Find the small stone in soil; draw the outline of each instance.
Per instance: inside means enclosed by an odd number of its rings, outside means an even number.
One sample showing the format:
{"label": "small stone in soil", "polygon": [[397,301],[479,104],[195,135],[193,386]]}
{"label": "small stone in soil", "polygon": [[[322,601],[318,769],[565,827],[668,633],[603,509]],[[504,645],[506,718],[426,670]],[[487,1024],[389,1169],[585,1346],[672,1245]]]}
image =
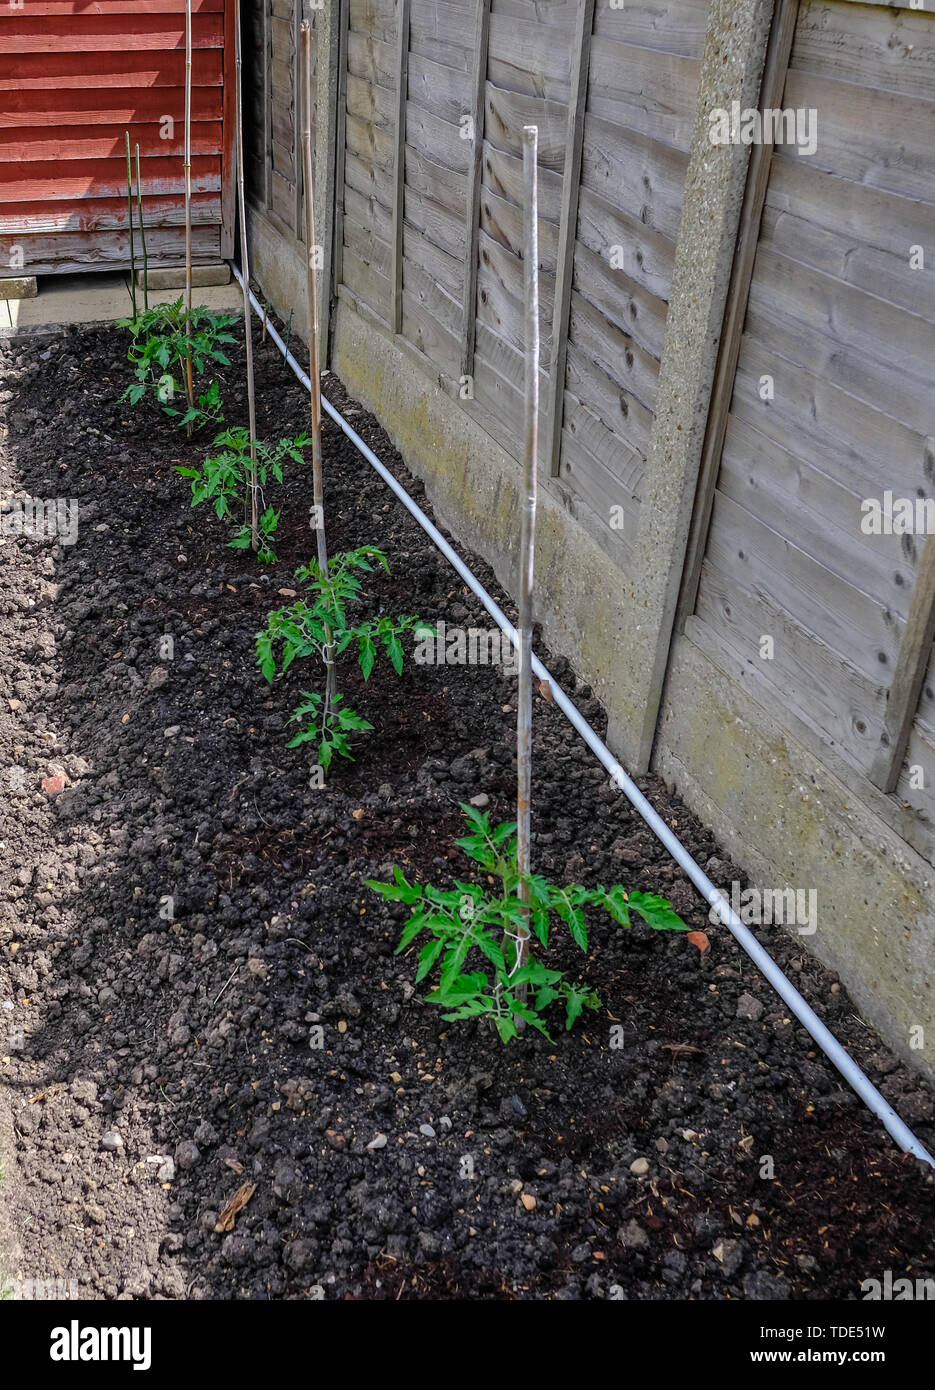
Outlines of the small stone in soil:
{"label": "small stone in soil", "polygon": [[635,1220],[631,1220],[619,1232],[619,1241],[624,1248],[631,1249],[646,1248],[649,1244],[649,1237],[646,1232]]}
{"label": "small stone in soil", "polygon": [[101,1147],[106,1150],[112,1152],[117,1151],[123,1148],[123,1140],[120,1134],[116,1130],[112,1130],[103,1135],[101,1141]]}
{"label": "small stone in soil", "polygon": [[176,1148],[175,1161],[184,1171],[193,1167],[200,1161],[200,1152],[192,1140],[181,1140]]}
{"label": "small stone in soil", "polygon": [[736,1017],[758,1022],[764,1011],[764,1006],[753,996],[746,992],[740,996],[737,1004]]}

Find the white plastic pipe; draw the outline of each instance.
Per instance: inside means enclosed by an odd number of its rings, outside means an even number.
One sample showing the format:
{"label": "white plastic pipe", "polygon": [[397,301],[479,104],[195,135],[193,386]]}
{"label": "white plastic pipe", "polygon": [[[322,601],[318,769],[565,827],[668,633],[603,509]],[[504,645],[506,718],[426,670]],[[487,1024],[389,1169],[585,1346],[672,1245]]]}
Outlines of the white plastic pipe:
{"label": "white plastic pipe", "polygon": [[[538,678],[548,683],[553,700],[594,753],[619,788],[692,882],[809,1034],[901,1148],[935,1168],[935,1159],[892,1108],[734,911],[729,902],[646,799],[618,761],[534,654],[531,667]],[[411,514],[517,648],[518,634],[492,597],[427,516],[338,411],[322,396],[324,409]],[[267,322],[268,332],[305,388],[309,390],[309,379],[272,324]],[[257,314],[262,316],[262,307],[251,290],[249,297]],[[232,263],[233,275],[243,284],[239,269]]]}

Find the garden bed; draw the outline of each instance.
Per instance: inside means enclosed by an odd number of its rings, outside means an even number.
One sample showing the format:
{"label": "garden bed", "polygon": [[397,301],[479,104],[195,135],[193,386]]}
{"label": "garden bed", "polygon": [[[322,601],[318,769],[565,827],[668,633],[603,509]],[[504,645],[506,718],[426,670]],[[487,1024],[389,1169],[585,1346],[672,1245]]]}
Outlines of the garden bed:
{"label": "garden bed", "polygon": [[[324,790],[309,786],[307,749],[286,750],[284,723],[308,677],[296,669],[269,687],[255,668],[254,635],[313,549],[310,467],[290,472],[273,567],[226,547],[227,533],[206,507],[194,511],[173,465],[201,462],[209,438],[189,441],[151,406],[116,405],[127,380],[124,334],[108,328],[2,350],[3,489],[80,502],[76,545],[6,536],[0,549],[0,774],[8,783],[0,809],[0,1026],[12,1042],[0,1047],[0,1245],[8,1277],[73,1280],[83,1298],[859,1298],[862,1279],[927,1274],[934,1189],[928,1168],[901,1155],[752,966],[546,697],[534,701],[533,867],[560,882],[615,883],[664,895],[712,945],[704,955],[685,936],[594,921],[588,955],[569,947],[560,964],[596,989],[604,1006],[566,1033],[555,1018],[552,1044],[534,1032],[506,1047],[476,1024],[448,1024],[420,996],[413,955],[393,955],[406,909],[382,903],[362,883],[400,864],[411,879],[472,877],[454,841],[463,829],[458,802],[486,795],[493,820],[512,817],[516,680],[485,666],[378,666],[366,686],[349,658],[338,685],[375,730],[333,767]],[[488,616],[343,436],[324,424],[326,518],[331,552],[371,543],[387,552],[393,575],[367,578],[364,608],[488,628]],[[868,1030],[837,981],[777,928],[757,935],[929,1148],[935,1145],[933,1093]],[[306,428],[308,399],[269,343],[257,347],[258,433],[271,440]],[[639,785],[721,887],[739,876],[676,796],[651,777]],[[327,375],[323,389],[431,514],[423,494],[379,428]],[[221,387],[230,423],[246,417],[240,350]],[[550,666],[597,728],[602,711],[559,659]],[[215,1229],[224,1206],[241,1188],[253,1189],[228,1232]],[[515,612],[482,560],[467,558],[507,611]]]}

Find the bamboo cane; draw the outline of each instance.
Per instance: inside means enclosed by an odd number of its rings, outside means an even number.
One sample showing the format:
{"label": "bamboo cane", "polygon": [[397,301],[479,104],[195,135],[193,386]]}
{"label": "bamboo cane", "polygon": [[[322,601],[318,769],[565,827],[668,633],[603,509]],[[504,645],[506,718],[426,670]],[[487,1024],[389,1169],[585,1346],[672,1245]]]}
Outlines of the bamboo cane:
{"label": "bamboo cane", "polygon": [[[525,447],[524,458],[524,488],[520,543],[520,566],[517,627],[519,654],[517,730],[517,868],[520,878],[518,895],[524,903],[529,903],[530,843],[532,733],[532,604],[537,486],[539,359],[538,215],[537,210],[537,126],[525,126],[523,132],[524,217],[524,339],[525,343],[524,402]],[[528,907],[524,910],[525,924],[518,933],[515,969],[521,969],[529,957]],[[516,988],[516,996],[524,1000],[528,992],[524,984]],[[524,1020],[517,1019],[517,1027],[521,1029]]]}
{"label": "bamboo cane", "polygon": [[131,292],[134,321],[137,317],[137,307],[135,269],[134,224],[133,215],[133,195],[129,129],[125,132],[126,142],[126,156],[128,187],[128,215],[129,245],[131,268]]}
{"label": "bamboo cane", "polygon": [[[304,75],[304,106],[302,135],[305,217],[307,304],[313,479],[313,500],[315,511],[318,563],[324,575],[328,573],[328,556],[323,504],[320,367],[319,356],[319,312],[316,269],[314,264],[316,247],[315,235],[314,185],[312,165],[311,130],[311,28],[308,20],[303,20],[301,29]],[[334,653],[330,630],[326,626],[325,633],[327,641],[324,657],[326,669],[326,700],[331,701],[335,692],[335,678]]]}
{"label": "bamboo cane", "polygon": [[142,196],[140,156],[140,148],[137,142],[135,148],[137,195],[137,199],[139,218],[139,226],[143,261],[144,277],[143,291],[144,295],[144,308],[148,313],[148,260],[145,233]]}
{"label": "bamboo cane", "polygon": [[[184,204],[185,226],[186,294],[185,300],[186,314],[186,339],[191,337],[192,295],[191,197],[191,102],[192,80],[192,19],[191,0],[186,0],[185,19],[185,84],[184,107],[184,177],[185,185]],[[186,384],[189,408],[194,408],[193,374],[190,350],[186,360]],[[193,434],[191,421],[188,427],[188,435]]]}
{"label": "bamboo cane", "polygon": [[249,260],[245,200],[245,188],[243,146],[241,30],[240,23],[240,0],[235,0],[235,17],[234,21],[236,81],[235,92],[236,157],[240,232],[241,270],[243,289],[244,319],[250,447],[251,549],[257,552],[259,545],[258,487],[256,451],[256,416],[252,332],[252,317],[249,296]]}

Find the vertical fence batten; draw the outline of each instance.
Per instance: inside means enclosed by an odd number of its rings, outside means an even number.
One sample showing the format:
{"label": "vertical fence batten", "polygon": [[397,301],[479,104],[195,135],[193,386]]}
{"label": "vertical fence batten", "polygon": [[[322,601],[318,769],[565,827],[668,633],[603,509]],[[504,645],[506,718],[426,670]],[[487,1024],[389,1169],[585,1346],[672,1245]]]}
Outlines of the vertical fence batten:
{"label": "vertical fence batten", "polygon": [[569,102],[558,246],[556,286],[552,328],[551,351],[545,432],[550,474],[557,477],[560,471],[567,336],[573,277],[591,42],[594,18],[595,0],[583,0],[578,13]]}
{"label": "vertical fence batten", "polygon": [[396,64],[397,79],[395,145],[392,219],[391,318],[394,333],[400,333],[402,328],[403,233],[405,189],[406,112],[408,86],[409,33],[410,23],[410,0],[397,0],[398,8]]}
{"label": "vertical fence batten", "polygon": [[889,690],[880,747],[870,768],[870,780],[886,794],[895,790],[904,759],[935,637],[935,535],[930,534],[926,538],[895,667]]}
{"label": "vertical fence batten", "polygon": [[465,257],[464,283],[462,304],[461,374],[467,377],[473,374],[476,327],[475,313],[478,269],[477,264],[485,114],[484,96],[486,80],[491,0],[477,0],[474,58],[471,93],[470,129],[472,136],[472,147],[468,175],[468,188],[466,202]]}
{"label": "vertical fence batten", "polygon": [[[698,590],[713,506],[715,486],[720,465],[756,254],[774,147],[772,142],[752,146],[743,198],[735,254],[727,296],[717,362],[710,395],[707,424],[696,490],[696,495],[674,627],[679,632],[693,610]],[[760,110],[777,107],[781,104],[801,0],[779,0],[766,52],[759,104]]]}
{"label": "vertical fence batten", "polygon": [[[336,50],[337,67],[335,129],[335,172],[334,223],[332,257],[332,274],[333,296],[337,295],[338,287],[343,283],[343,265],[345,200],[347,73],[347,54],[349,31],[349,0],[339,0],[339,29]],[[329,341],[325,349],[325,360],[330,362],[330,336],[333,331],[333,315],[329,313]]]}

